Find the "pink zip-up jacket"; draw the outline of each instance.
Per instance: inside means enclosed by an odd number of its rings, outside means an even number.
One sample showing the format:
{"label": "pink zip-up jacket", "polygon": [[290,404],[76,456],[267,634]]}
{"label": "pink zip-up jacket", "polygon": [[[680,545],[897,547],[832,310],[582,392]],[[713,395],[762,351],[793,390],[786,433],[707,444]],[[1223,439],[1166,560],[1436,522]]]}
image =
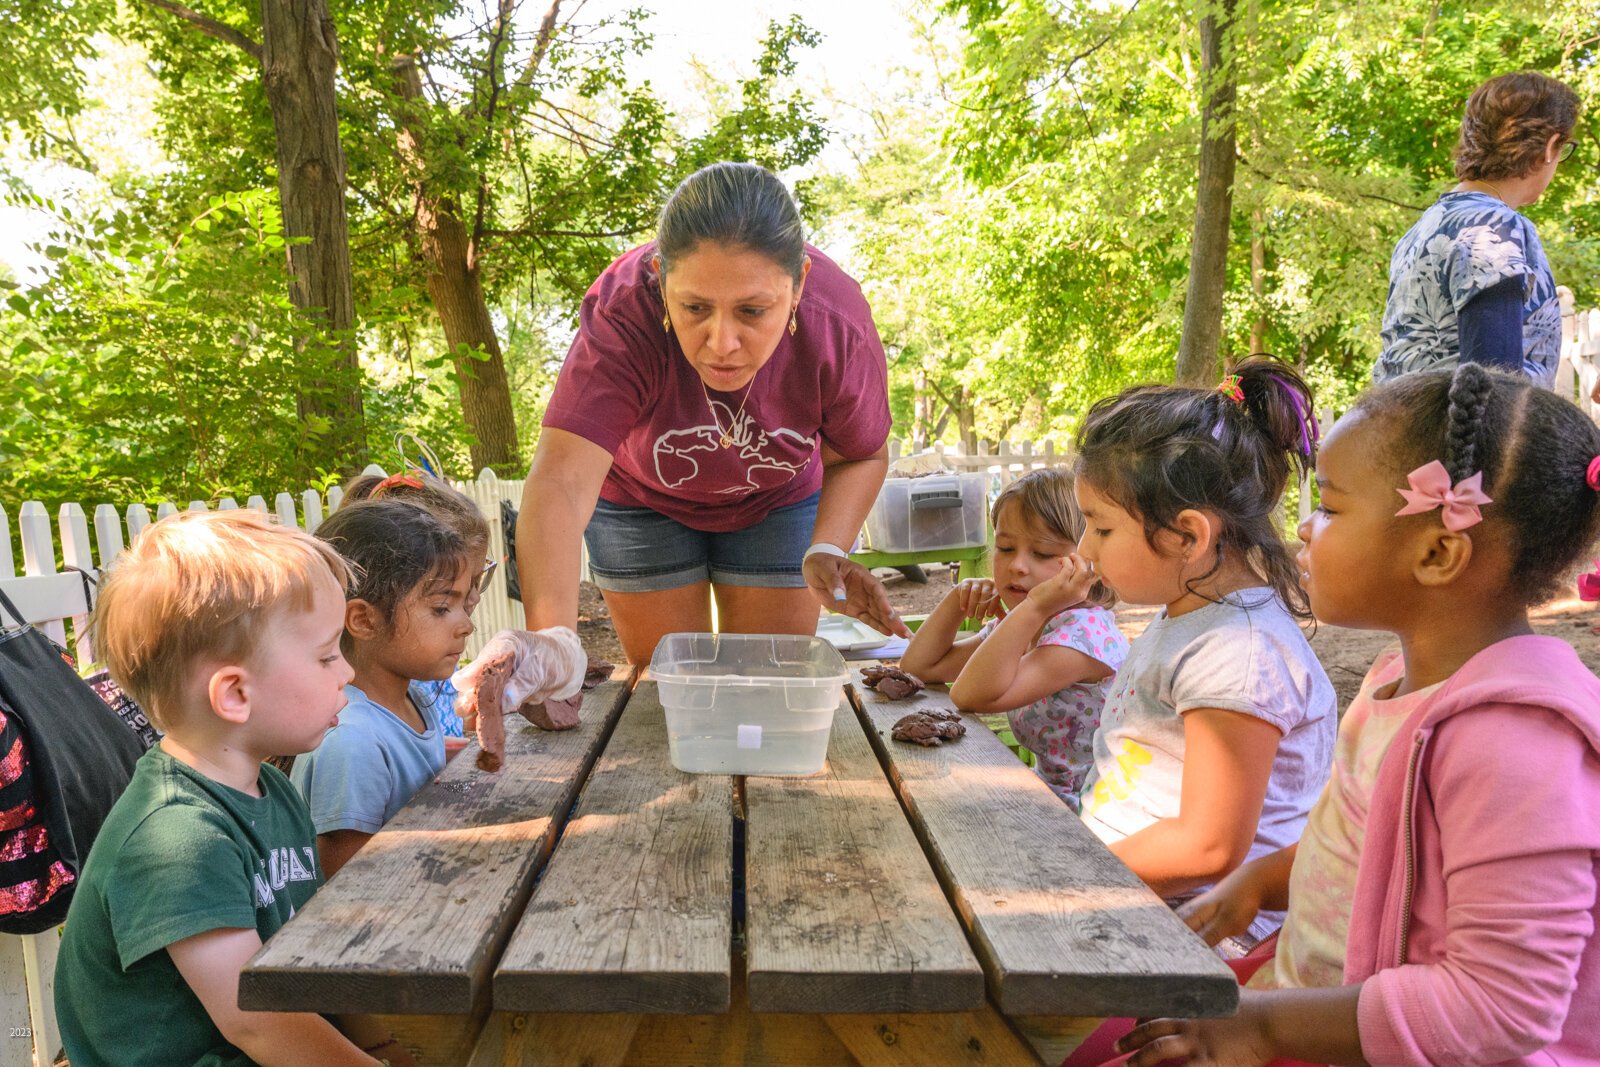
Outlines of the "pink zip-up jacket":
{"label": "pink zip-up jacket", "polygon": [[1563,640],[1542,636],[1520,636],[1497,643],[1469,660],[1402,728],[1378,772],[1357,879],[1345,970],[1346,983],[1363,982],[1358,1009],[1362,1053],[1372,1065],[1600,1064],[1600,938],[1596,938],[1597,860],[1600,856],[1600,683]]}

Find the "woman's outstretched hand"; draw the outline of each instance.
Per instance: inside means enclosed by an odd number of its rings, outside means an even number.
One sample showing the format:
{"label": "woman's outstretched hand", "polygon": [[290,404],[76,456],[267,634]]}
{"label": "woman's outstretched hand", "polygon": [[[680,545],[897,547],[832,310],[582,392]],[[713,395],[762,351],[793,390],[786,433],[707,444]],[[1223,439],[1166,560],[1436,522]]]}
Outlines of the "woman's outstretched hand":
{"label": "woman's outstretched hand", "polygon": [[872,575],[869,569],[847,558],[819,553],[806,558],[803,564],[803,573],[808,586],[823,605],[831,611],[858,619],[879,632],[889,635],[909,638],[912,634],[891,606],[882,583]]}

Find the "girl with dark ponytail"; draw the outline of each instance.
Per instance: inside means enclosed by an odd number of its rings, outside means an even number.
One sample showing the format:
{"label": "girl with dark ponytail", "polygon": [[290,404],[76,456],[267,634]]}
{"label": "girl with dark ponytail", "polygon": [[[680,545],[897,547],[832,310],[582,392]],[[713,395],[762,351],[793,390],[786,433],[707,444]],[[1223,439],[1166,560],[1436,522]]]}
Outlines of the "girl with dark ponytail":
{"label": "girl with dark ponytail", "polygon": [[[1126,601],[1164,608],[1133,646],[1113,683],[1094,742],[1095,764],[1081,799],[1084,820],[1126,864],[1162,895],[1177,902],[1194,895],[1247,860],[1295,842],[1328,775],[1336,724],[1334,692],[1296,620],[1310,616],[1274,514],[1291,470],[1312,462],[1318,435],[1310,390],[1292,368],[1270,357],[1255,355],[1237,364],[1216,389],[1140,386],[1094,405],[1079,431],[1076,492],[1087,526],[1079,548],[1082,566],[1103,578]],[[1275,916],[1263,912],[1243,934],[1259,939],[1275,927]]]}
{"label": "girl with dark ponytail", "polygon": [[[1274,951],[1234,962],[1247,984],[1237,1017],[1223,1021],[1156,1020],[1136,1028],[1119,1046],[1139,1066],[1165,1061],[1268,1062],[1276,1057],[1325,1063],[1563,1064],[1600,1062],[1600,902],[1600,682],[1562,639],[1533,633],[1527,609],[1551,597],[1600,536],[1600,430],[1577,408],[1526,378],[1469,364],[1402,377],[1369,391],[1330,432],[1316,463],[1322,505],[1301,528],[1301,578],[1319,621],[1395,634],[1399,645],[1381,654],[1341,722],[1334,775],[1297,844],[1241,868],[1184,909],[1190,924],[1212,942],[1244,928],[1261,907],[1289,907]],[[1596,599],[1600,577],[1584,574],[1579,592]]]}

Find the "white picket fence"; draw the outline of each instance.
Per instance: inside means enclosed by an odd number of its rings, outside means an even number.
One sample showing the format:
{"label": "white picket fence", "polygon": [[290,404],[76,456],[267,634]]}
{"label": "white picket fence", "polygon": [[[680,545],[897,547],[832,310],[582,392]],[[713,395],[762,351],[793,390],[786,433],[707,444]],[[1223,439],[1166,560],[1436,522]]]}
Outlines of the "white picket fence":
{"label": "white picket fence", "polygon": [[[49,512],[38,502],[25,502],[18,511],[15,540],[6,508],[0,504],[0,585],[25,617],[66,647],[75,647],[82,664],[93,661],[83,623],[90,607],[84,575],[92,580],[153,521],[148,507],[140,502],[119,510],[111,504],[99,504],[88,510],[77,502],[60,506],[53,529]],[[270,510],[264,496],[250,496],[244,506],[313,532],[341,501],[343,492],[336,486],[324,495],[311,488],[296,494],[277,492]],[[476,502],[490,524],[490,557],[503,560],[506,553],[500,520],[500,501],[518,504],[523,482],[502,480],[486,469],[475,481],[450,483]],[[485,639],[498,629],[523,625],[521,607],[506,595],[506,568],[497,568],[476,614],[477,631],[469,643],[469,654],[475,654]],[[164,502],[155,509],[155,521],[181,510],[174,502]],[[219,511],[241,507],[233,497],[224,497],[213,504]],[[185,510],[209,510],[213,503],[191,500]],[[20,542],[22,569],[18,572],[14,546]]]}
{"label": "white picket fence", "polygon": [[1558,286],[1562,315],[1562,347],[1556,382],[1556,393],[1573,399],[1595,422],[1600,423],[1600,407],[1590,397],[1600,376],[1600,308],[1577,311],[1571,290],[1564,286]]}
{"label": "white picket fence", "polygon": [[994,445],[980,440],[974,453],[968,454],[961,445],[948,446],[938,441],[930,445],[920,440],[910,441],[896,438],[889,441],[890,464],[913,455],[931,457],[933,462],[959,473],[986,472],[998,479],[998,488],[1002,489],[1016,478],[1031,470],[1064,465],[1071,461],[1070,449],[1058,450],[1053,439],[1038,443],[1028,440],[1015,443],[1002,441]]}
{"label": "white picket fence", "polygon": [[[15,537],[7,510],[0,504],[0,582],[25,616],[66,647],[77,646],[81,663],[93,661],[83,626],[90,604],[81,572],[93,580],[150,522],[180,511],[178,503],[160,503],[153,514],[143,502],[120,508],[107,503],[90,506],[72,502],[59,507],[54,524],[42,503],[24,502],[17,514]],[[1052,442],[1021,441],[981,447],[975,456],[938,443],[928,449],[941,465],[961,472],[988,471],[1002,487],[1027,470],[1062,464],[1070,458]],[[342,492],[335,486],[324,495],[313,489],[274,494],[249,496],[243,506],[313,532],[341,502]],[[501,521],[501,501],[520,507],[523,480],[506,480],[485,469],[474,480],[449,483],[477,503],[489,525],[491,558],[505,560],[507,552]],[[486,639],[500,629],[519,628],[525,623],[521,605],[506,594],[509,566],[497,568],[475,614],[476,631],[468,643],[468,655],[474,655]],[[213,502],[190,500],[185,510],[230,509],[242,506],[231,496]],[[909,454],[908,442],[896,439],[889,443],[892,459]],[[22,568],[17,570],[15,548],[20,543]],[[384,473],[373,465],[368,472]]]}

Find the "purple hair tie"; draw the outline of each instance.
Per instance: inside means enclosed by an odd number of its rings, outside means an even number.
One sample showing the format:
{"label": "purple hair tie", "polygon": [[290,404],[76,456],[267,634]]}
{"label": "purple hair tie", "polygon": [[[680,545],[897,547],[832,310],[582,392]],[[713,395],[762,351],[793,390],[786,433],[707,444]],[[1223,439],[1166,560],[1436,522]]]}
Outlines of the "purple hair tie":
{"label": "purple hair tie", "polygon": [[1313,453],[1313,442],[1320,440],[1320,427],[1314,414],[1308,411],[1298,392],[1287,380],[1276,374],[1268,375],[1282,386],[1292,401],[1300,430],[1302,443],[1301,455],[1309,460]]}

